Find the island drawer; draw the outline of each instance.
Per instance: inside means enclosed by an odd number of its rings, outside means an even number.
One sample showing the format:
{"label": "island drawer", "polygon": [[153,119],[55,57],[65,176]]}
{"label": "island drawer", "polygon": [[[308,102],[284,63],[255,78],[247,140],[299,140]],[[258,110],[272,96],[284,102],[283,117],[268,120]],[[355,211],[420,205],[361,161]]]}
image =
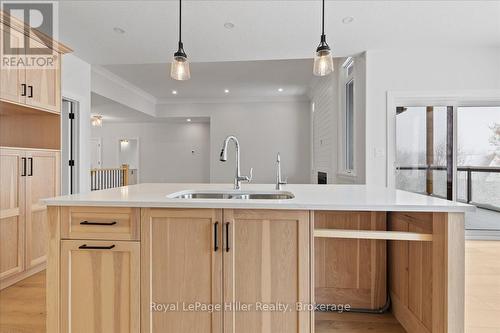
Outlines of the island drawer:
{"label": "island drawer", "polygon": [[110,207],[61,207],[61,235],[63,239],[85,239],[108,240],[140,240],[140,208]]}

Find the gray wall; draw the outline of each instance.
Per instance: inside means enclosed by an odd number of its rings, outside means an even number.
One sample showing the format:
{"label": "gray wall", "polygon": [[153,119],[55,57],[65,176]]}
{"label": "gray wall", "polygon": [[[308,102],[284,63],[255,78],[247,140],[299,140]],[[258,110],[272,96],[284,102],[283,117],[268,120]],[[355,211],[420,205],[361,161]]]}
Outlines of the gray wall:
{"label": "gray wall", "polygon": [[241,152],[242,174],[248,174],[250,167],[254,168],[254,183],[273,183],[275,179],[275,168],[276,152],[281,152],[283,173],[290,183],[310,183],[310,103],[301,101],[284,101],[282,102],[260,102],[185,104],[164,104],[157,107],[157,116],[184,116],[188,117],[205,116],[210,117],[210,180],[214,183],[231,183],[234,177],[235,164],[234,147],[230,148],[228,162],[222,164],[219,160],[219,154],[224,138],[229,135],[237,135],[242,148]]}
{"label": "gray wall", "polygon": [[102,137],[102,160],[104,168],[119,166],[118,154],[119,150],[119,139],[130,138],[139,138],[139,175],[141,183],[150,182],[210,182],[210,164],[209,160],[210,142],[210,127],[208,123],[167,123],[163,122],[151,123],[104,123],[102,128],[92,128],[92,137]]}

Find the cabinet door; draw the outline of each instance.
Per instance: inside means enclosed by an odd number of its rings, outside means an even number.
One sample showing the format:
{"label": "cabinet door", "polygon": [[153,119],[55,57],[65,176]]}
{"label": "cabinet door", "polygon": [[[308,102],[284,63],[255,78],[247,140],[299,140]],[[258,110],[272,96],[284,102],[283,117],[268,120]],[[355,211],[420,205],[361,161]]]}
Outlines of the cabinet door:
{"label": "cabinet door", "polygon": [[[0,66],[0,97],[1,99],[18,103],[24,103],[25,99],[24,95],[26,91],[25,80],[25,69],[21,66],[9,66],[12,64],[4,64],[2,59]],[[24,42],[23,37],[24,37],[20,32],[0,24],[0,32],[1,36],[0,51],[1,58],[4,59],[4,54],[7,59],[12,59],[14,61],[24,54],[19,51],[15,54],[7,54],[4,43],[4,36],[9,39],[11,48],[18,48],[22,47]]]}
{"label": "cabinet door", "polygon": [[[310,236],[309,211],[225,210],[224,211],[224,229],[225,233],[224,256],[224,292],[225,304],[248,305],[249,309],[240,308],[225,312],[224,333],[277,333],[310,332],[310,311],[297,311],[296,304],[310,305]],[[281,311],[284,309],[264,309],[263,305],[270,305],[280,303],[286,305],[290,311]]]}
{"label": "cabinet door", "polygon": [[[53,61],[52,65],[46,65],[28,69],[26,71],[27,94],[26,99],[26,104],[33,106],[37,108],[41,108],[55,112],[60,113],[60,105],[61,101],[60,88],[60,61],[61,55],[54,51],[49,55],[43,55],[43,58],[52,57]],[[32,48],[45,48],[45,45],[37,41],[31,39],[30,42]]]}
{"label": "cabinet door", "polygon": [[62,240],[61,250],[61,332],[68,333],[140,333],[140,314],[139,310],[140,298],[140,242],[112,241]]}
{"label": "cabinet door", "polygon": [[47,241],[48,237],[47,228],[46,206],[40,202],[41,199],[53,197],[59,195],[59,172],[60,168],[59,159],[59,152],[53,151],[41,151],[27,151],[26,192],[26,267],[30,268],[45,262],[47,251]]}
{"label": "cabinet door", "polygon": [[[142,333],[161,333],[165,332],[188,333],[199,333],[222,332],[222,311],[216,311],[190,310],[183,307],[197,303],[207,305],[222,303],[222,253],[219,245],[220,237],[222,211],[209,209],[143,209],[141,233],[142,252],[141,283],[142,301],[141,316]],[[172,307],[165,311],[166,304]]]}
{"label": "cabinet door", "polygon": [[1,148],[0,151],[0,242],[0,279],[4,279],[12,275],[20,272],[24,270],[24,235],[25,187],[24,166],[25,153],[21,151]]}

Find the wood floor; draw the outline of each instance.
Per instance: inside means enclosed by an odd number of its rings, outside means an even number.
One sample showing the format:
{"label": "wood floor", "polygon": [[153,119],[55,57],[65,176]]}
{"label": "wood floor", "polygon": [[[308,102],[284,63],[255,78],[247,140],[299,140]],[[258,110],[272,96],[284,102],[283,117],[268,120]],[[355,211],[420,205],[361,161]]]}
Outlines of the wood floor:
{"label": "wood floor", "polygon": [[45,333],[45,271],[42,271],[5,289],[0,292],[0,333]]}
{"label": "wood floor", "polygon": [[[466,241],[466,333],[500,333],[500,241]],[[45,333],[45,272],[41,272],[0,292],[0,333]],[[391,314],[381,315],[362,315],[351,313],[338,314],[326,313],[317,313],[316,333],[360,333],[364,332],[379,333],[401,333],[405,332]]]}

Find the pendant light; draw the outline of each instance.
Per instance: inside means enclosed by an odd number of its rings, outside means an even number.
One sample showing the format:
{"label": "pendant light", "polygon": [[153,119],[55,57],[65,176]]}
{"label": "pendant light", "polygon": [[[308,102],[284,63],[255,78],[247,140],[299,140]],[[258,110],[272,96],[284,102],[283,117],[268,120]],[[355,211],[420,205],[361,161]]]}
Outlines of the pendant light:
{"label": "pendant light", "polygon": [[179,35],[178,50],[174,54],[173,60],[171,66],[171,73],[170,75],[172,79],[179,80],[190,80],[190,71],[189,62],[186,54],[183,48],[183,44],[181,39],[182,25],[182,0],[179,0]]}
{"label": "pendant light", "polygon": [[332,53],[330,48],[326,41],[326,36],[324,31],[325,21],[325,0],[322,0],[322,33],[320,43],[317,48],[315,54],[314,61],[313,74],[316,76],[325,76],[329,74],[334,70],[333,63]]}

